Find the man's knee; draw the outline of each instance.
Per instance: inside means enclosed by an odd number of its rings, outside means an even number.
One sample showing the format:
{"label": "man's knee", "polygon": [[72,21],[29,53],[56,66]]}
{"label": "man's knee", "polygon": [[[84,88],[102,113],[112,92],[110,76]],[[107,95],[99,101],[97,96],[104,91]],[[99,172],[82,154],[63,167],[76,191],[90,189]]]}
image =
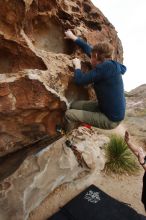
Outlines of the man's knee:
{"label": "man's knee", "polygon": [[74,110],[72,109],[70,109],[66,111],[65,116],[67,119],[71,119],[72,118],[74,114]]}
{"label": "man's knee", "polygon": [[118,122],[112,122],[111,125],[111,129],[113,129],[117,127],[118,127],[121,122],[122,121]]}
{"label": "man's knee", "polygon": [[74,102],[75,104],[74,100],[70,105],[70,109],[73,109],[74,107]]}
{"label": "man's knee", "polygon": [[70,106],[70,109],[82,109],[82,101],[73,101]]}

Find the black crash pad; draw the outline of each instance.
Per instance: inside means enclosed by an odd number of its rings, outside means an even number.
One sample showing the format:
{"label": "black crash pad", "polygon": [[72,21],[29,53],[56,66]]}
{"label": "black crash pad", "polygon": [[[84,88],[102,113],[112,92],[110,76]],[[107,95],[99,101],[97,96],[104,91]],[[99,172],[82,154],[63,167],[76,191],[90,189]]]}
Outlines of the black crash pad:
{"label": "black crash pad", "polygon": [[47,220],[70,220],[62,213],[64,212],[60,211],[55,214],[50,218]]}
{"label": "black crash pad", "polygon": [[90,187],[89,187],[69,202],[63,207],[62,207],[60,211],[49,219],[50,220],[141,220],[141,216],[133,209],[126,204],[115,199],[108,195],[104,192],[92,184]]}

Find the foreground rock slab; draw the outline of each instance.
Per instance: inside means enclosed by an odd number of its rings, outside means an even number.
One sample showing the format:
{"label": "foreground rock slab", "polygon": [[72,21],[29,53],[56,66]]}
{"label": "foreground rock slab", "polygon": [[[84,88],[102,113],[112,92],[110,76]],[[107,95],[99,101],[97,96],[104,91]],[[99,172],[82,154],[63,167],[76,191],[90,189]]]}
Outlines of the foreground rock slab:
{"label": "foreground rock slab", "polygon": [[95,131],[81,127],[71,133],[68,137],[77,148],[77,150],[82,156],[84,160],[84,163],[80,164],[76,156],[72,150],[66,146],[64,137],[46,148],[46,149],[38,153],[27,158],[15,173],[0,183],[0,215],[1,219],[6,220],[10,219],[21,220],[26,220],[31,212],[40,205],[43,200],[53,192],[53,190],[62,185],[62,184],[76,182],[80,185],[82,182],[82,178],[86,178],[85,185],[88,181],[88,177],[90,179],[92,173],[96,172],[100,172],[104,167],[105,162],[103,149],[105,144],[109,142],[109,138],[103,135],[98,135]]}

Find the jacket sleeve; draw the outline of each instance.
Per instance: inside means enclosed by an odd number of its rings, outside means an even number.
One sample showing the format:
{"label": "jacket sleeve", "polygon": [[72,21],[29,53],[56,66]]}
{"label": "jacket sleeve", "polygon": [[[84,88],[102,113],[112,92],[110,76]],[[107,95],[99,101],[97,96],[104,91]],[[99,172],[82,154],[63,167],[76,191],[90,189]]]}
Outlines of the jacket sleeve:
{"label": "jacket sleeve", "polygon": [[92,48],[93,47],[88,44],[82,39],[81,38],[77,38],[75,41],[76,44],[81,47],[86,54],[90,57],[91,57]]}
{"label": "jacket sleeve", "polygon": [[101,80],[106,80],[112,77],[114,77],[114,76],[116,72],[116,66],[110,61],[106,61],[104,62],[95,66],[97,67],[87,73],[83,73],[80,69],[75,69],[74,78],[75,82],[80,85],[87,85],[92,83],[96,83],[100,81]]}
{"label": "jacket sleeve", "polygon": [[83,73],[80,69],[75,69],[74,78],[76,84],[81,85],[87,85],[89,84],[98,82],[101,78],[102,80],[102,72],[100,68],[95,68],[97,69],[94,69],[87,73]]}

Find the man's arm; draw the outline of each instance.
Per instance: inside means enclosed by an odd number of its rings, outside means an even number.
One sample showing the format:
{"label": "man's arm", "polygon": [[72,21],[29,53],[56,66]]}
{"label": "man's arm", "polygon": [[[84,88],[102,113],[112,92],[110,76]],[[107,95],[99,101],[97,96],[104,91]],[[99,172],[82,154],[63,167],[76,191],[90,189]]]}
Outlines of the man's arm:
{"label": "man's arm", "polygon": [[146,172],[146,156],[142,148],[140,148],[138,156],[139,163],[143,166],[143,167]]}
{"label": "man's arm", "polygon": [[87,73],[84,73],[80,70],[82,69],[75,69],[74,77],[75,83],[77,83],[79,85],[87,85],[93,83],[97,81],[101,78],[101,75],[99,74],[97,74],[96,69],[92,70],[91,71]]}
{"label": "man's arm", "polygon": [[138,156],[138,147],[137,147],[130,141],[130,137],[128,132],[126,130],[125,135],[125,141],[130,150],[137,156]]}
{"label": "man's arm", "polygon": [[88,44],[82,39],[77,37],[77,36],[72,33],[72,31],[68,30],[65,32],[66,38],[73,40],[77,45],[81,47],[86,54],[90,57],[91,57],[92,47]]}
{"label": "man's arm", "polygon": [[104,65],[100,65],[96,66],[96,68],[87,73],[86,74],[81,71],[81,64],[79,59],[77,58],[76,57],[73,61],[73,63],[75,67],[74,79],[77,84],[82,85],[86,85],[97,82],[103,77],[102,70],[102,66]]}
{"label": "man's arm", "polygon": [[92,47],[82,39],[81,38],[77,38],[75,41],[76,44],[81,47],[86,54],[90,57],[91,57]]}
{"label": "man's arm", "polygon": [[141,147],[137,147],[130,141],[130,137],[128,132],[126,130],[125,135],[125,141],[130,149],[137,157],[139,162],[143,167],[146,172],[146,156],[142,148]]}

